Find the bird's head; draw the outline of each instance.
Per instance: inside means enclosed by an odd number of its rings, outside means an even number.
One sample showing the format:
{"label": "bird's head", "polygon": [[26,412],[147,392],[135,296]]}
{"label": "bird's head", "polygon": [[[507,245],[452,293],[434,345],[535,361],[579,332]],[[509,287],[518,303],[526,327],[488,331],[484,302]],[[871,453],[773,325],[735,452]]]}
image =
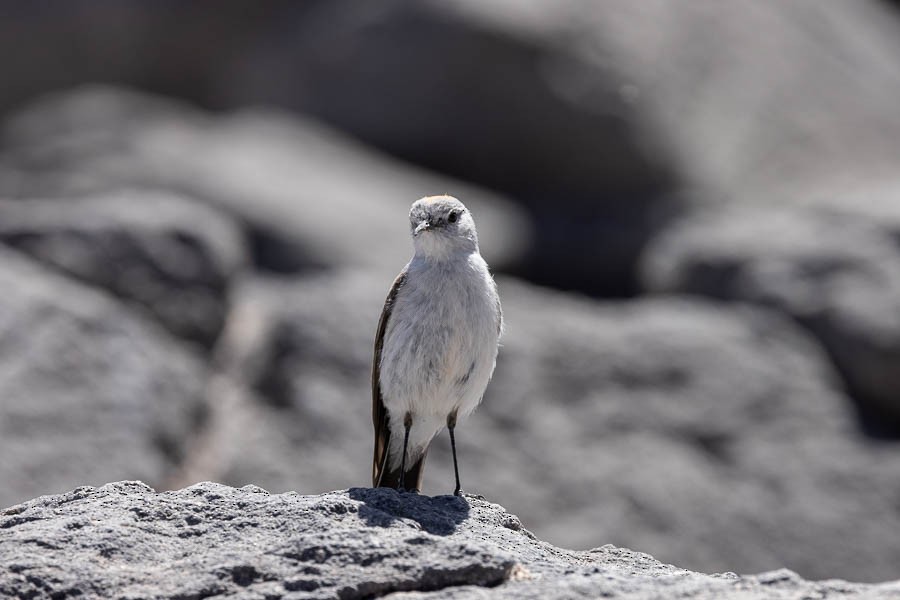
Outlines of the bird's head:
{"label": "bird's head", "polygon": [[468,209],[456,198],[444,195],[425,197],[415,202],[410,209],[410,223],[416,254],[433,259],[443,259],[458,253],[478,252],[478,243],[474,221]]}

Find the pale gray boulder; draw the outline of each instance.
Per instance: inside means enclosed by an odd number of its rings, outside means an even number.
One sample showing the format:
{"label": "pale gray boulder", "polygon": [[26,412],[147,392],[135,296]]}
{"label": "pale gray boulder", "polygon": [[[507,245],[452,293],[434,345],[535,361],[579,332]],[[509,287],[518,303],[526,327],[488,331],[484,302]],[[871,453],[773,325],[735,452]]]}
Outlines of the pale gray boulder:
{"label": "pale gray boulder", "polygon": [[7,597],[102,597],[176,599],[224,596],[246,599],[369,598],[587,598],[712,597],[752,599],[824,597],[900,598],[900,582],[866,585],[834,580],[812,583],[785,569],[752,576],[700,574],[660,563],[648,555],[610,546],[579,552],[557,548],[535,538],[513,514],[479,496],[423,496],[382,489],[354,488],[311,496],[294,493],[272,494],[252,485],[239,489],[207,482],[172,492],[157,493],[138,481],[111,483],[99,488],[81,487],[65,494],[43,497],[0,511],[0,595]]}
{"label": "pale gray boulder", "polygon": [[138,477],[162,486],[185,455],[188,439],[194,435],[205,412],[203,390],[207,372],[201,359],[152,322],[118,304],[112,297],[53,273],[10,249],[1,249],[0,258],[0,422],[0,504],[7,505],[41,494],[61,492],[81,483],[99,484],[112,479]]}
{"label": "pale gray boulder", "polygon": [[[649,552],[664,560],[703,570],[761,571],[786,566],[810,577],[841,577],[871,581],[889,579],[896,571],[900,516],[892,499],[900,492],[900,468],[891,445],[875,444],[859,435],[854,410],[820,346],[788,320],[758,309],[725,307],[699,300],[666,299],[606,304],[537,288],[508,278],[499,279],[507,324],[497,368],[482,407],[457,429],[463,488],[504,500],[544,539],[565,547],[587,548],[609,542]],[[372,441],[370,378],[374,330],[389,282],[367,272],[349,271],[292,280],[252,279],[237,288],[234,312],[217,351],[217,399],[212,426],[181,484],[211,477],[237,486],[252,483],[276,490],[295,489],[305,492],[370,484]],[[434,442],[426,465],[425,493],[440,494],[452,491],[453,475],[446,432]]]}
{"label": "pale gray boulder", "polygon": [[30,199],[26,201],[0,200],[0,240],[73,277],[101,288],[146,310],[175,335],[205,347],[212,346],[221,329],[228,309],[228,290],[231,278],[243,268],[248,259],[244,233],[228,218],[207,206],[176,195],[138,190],[121,190],[95,196],[57,200]]}

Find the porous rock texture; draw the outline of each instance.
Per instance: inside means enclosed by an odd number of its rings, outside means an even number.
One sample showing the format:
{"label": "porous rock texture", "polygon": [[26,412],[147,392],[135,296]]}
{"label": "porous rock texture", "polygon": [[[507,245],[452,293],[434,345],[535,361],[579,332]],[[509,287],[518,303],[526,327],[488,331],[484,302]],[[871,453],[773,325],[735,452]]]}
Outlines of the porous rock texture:
{"label": "porous rock texture", "polygon": [[274,495],[254,486],[239,488],[204,482],[178,491],[158,493],[140,482],[126,481],[40,498],[0,511],[0,596],[23,598],[131,598],[176,599],[222,597],[247,599],[382,598],[593,598],[604,596],[631,598],[761,598],[843,597],[900,598],[900,582],[875,585],[853,584],[841,581],[809,582],[786,570],[750,576],[700,574],[657,562],[650,556],[610,546],[578,552],[557,548],[535,538],[513,514],[479,496],[423,496],[386,489],[354,488],[311,496],[291,492]]}

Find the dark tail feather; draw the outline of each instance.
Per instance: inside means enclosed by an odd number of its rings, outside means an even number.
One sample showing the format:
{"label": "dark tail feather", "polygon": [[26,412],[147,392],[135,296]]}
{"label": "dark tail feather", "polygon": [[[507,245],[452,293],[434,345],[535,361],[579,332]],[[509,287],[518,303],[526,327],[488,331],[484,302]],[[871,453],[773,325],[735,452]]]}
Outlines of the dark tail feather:
{"label": "dark tail feather", "polygon": [[[425,460],[427,455],[427,450],[407,469],[404,483],[407,490],[421,491]],[[386,487],[397,488],[400,483],[400,470],[399,466],[393,469],[388,469],[389,457],[385,457],[384,468],[380,469],[380,476],[374,483],[376,487]]]}
{"label": "dark tail feather", "polygon": [[388,462],[388,451],[390,444],[390,431],[386,414],[383,414],[381,418],[376,420],[376,425],[374,445],[373,468],[373,487],[378,487],[380,481],[384,475]]}

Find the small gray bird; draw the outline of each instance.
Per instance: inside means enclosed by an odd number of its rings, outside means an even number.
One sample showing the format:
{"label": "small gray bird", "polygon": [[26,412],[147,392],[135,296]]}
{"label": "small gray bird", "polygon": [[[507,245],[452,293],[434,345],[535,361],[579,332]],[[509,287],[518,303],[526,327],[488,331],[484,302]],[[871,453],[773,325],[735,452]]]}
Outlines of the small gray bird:
{"label": "small gray bird", "polygon": [[409,215],[415,253],[390,288],[378,325],[375,343],[372,384],[374,435],[373,486],[420,491],[425,457],[431,440],[446,425],[449,430],[456,478],[455,495],[461,494],[454,432],[458,419],[469,415],[479,404],[494,370],[502,324],[502,313],[496,286],[485,261],[480,255],[475,225],[471,214],[459,200],[450,196],[434,196],[420,199],[412,205]]}

